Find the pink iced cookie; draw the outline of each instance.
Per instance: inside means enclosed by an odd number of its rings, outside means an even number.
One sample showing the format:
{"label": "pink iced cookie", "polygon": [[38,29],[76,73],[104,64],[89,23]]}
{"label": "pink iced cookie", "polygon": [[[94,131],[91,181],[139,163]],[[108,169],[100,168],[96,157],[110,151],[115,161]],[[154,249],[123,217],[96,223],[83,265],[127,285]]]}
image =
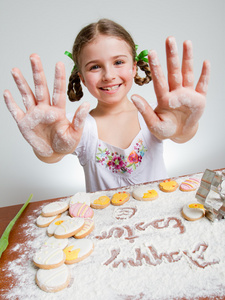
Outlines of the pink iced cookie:
{"label": "pink iced cookie", "polygon": [[88,218],[92,218],[94,214],[94,212],[91,207],[87,205],[84,203],[76,203],[72,205],[71,205],[69,209],[69,214],[73,217]]}
{"label": "pink iced cookie", "polygon": [[191,178],[187,179],[183,182],[181,183],[180,188],[181,191],[185,191],[186,192],[191,191],[195,191],[198,187],[200,182],[199,179],[194,178]]}

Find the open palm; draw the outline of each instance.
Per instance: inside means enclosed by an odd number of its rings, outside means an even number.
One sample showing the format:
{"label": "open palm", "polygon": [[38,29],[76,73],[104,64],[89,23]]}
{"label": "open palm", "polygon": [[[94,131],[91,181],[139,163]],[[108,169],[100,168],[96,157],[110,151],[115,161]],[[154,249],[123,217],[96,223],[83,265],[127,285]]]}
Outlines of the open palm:
{"label": "open palm", "polygon": [[78,108],[71,123],[67,118],[65,109],[66,103],[66,89],[65,70],[64,65],[60,62],[56,64],[54,87],[52,101],[51,101],[43,68],[39,57],[34,53],[30,58],[32,67],[35,90],[35,96],[18,68],[14,68],[12,71],[13,76],[22,97],[26,112],[23,111],[16,103],[8,90],[4,91],[4,96],[7,107],[16,121],[21,132],[24,137],[29,143],[33,147],[34,151],[39,158],[48,162],[53,162],[59,160],[65,155],[74,151],[81,137],[83,127],[85,119],[88,113],[89,107],[89,103],[84,103]]}
{"label": "open palm", "polygon": [[180,66],[177,48],[175,39],[173,37],[169,37],[166,41],[167,67],[168,71],[168,83],[164,75],[155,51],[149,51],[149,63],[152,74],[153,82],[158,104],[155,110],[152,109],[144,99],[137,95],[132,96],[133,101],[142,114],[149,129],[157,138],[162,139],[169,138],[177,142],[184,142],[193,137],[197,130],[198,126],[198,122],[205,108],[205,102],[209,77],[209,62],[204,60],[202,71],[198,82],[195,89],[194,87],[193,64],[193,56],[192,45],[190,41],[185,41],[183,45],[183,55],[182,68]]}

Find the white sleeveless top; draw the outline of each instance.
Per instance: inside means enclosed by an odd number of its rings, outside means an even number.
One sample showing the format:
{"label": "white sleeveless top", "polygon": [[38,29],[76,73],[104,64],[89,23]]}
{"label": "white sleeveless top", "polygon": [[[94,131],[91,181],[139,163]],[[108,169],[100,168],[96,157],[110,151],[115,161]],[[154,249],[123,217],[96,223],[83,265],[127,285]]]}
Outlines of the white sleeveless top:
{"label": "white sleeveless top", "polygon": [[141,114],[139,112],[138,116],[141,130],[127,149],[122,149],[103,142],[98,137],[97,125],[95,119],[89,114],[88,114],[80,142],[73,154],[77,155],[80,163],[84,169],[86,185],[86,191],[91,192],[103,190],[125,186],[163,179],[167,177],[166,171],[163,158],[163,143],[151,134]]}

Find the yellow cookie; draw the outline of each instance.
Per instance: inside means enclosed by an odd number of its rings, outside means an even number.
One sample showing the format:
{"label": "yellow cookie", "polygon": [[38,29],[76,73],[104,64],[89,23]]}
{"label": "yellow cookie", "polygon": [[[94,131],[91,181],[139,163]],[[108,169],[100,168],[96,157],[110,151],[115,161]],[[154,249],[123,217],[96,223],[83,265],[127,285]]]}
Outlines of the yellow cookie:
{"label": "yellow cookie", "polygon": [[65,249],[63,250],[66,256],[65,264],[71,264],[79,262],[83,260],[89,256],[93,251],[94,247],[93,241],[89,239],[81,239],[79,240],[73,239]]}
{"label": "yellow cookie", "polygon": [[103,209],[110,205],[110,198],[107,196],[100,196],[100,197],[96,199],[92,202],[90,206],[95,209]]}
{"label": "yellow cookie", "polygon": [[205,216],[205,210],[203,205],[198,203],[191,203],[193,204],[188,204],[183,207],[182,211],[182,215],[186,220],[191,221],[195,221],[200,219]]}
{"label": "yellow cookie", "polygon": [[160,191],[161,189],[164,192],[171,192],[175,191],[178,187],[178,183],[174,180],[168,179],[169,180],[165,180],[159,184]]}
{"label": "yellow cookie", "polygon": [[145,187],[147,186],[140,186],[133,190],[133,191],[132,195],[134,199],[142,201],[150,201],[154,200],[158,198],[158,193],[154,190],[150,190],[152,189]]}
{"label": "yellow cookie", "polygon": [[113,195],[111,202],[112,205],[119,206],[123,204],[129,200],[130,196],[130,194],[124,191],[125,192],[119,192]]}

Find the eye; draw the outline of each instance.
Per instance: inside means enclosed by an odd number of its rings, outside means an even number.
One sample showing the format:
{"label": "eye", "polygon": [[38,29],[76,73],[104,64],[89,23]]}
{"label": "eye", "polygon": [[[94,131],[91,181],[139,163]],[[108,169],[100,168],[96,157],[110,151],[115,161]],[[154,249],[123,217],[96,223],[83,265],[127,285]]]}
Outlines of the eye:
{"label": "eye", "polygon": [[125,62],[121,60],[117,60],[115,63],[115,65],[121,65]]}
{"label": "eye", "polygon": [[90,70],[96,70],[100,68],[100,66],[98,65],[94,65],[90,67]]}

